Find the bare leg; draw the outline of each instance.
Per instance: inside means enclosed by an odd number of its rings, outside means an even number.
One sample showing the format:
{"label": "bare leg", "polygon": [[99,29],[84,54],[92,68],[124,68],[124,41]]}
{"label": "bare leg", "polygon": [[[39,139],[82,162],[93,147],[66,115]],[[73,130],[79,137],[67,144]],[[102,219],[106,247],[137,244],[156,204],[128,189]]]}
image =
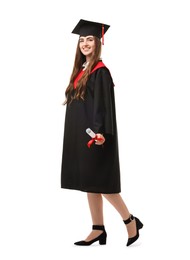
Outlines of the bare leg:
{"label": "bare leg", "polygon": [[[129,219],[130,213],[127,207],[120,194],[103,194],[104,197],[111,203],[121,216],[123,220]],[[132,222],[127,225],[126,226],[128,232],[128,236],[131,237],[135,236],[136,234],[136,229],[135,220],[132,221]]]}
{"label": "bare leg", "polygon": [[[104,225],[103,216],[103,201],[102,196],[101,194],[91,193],[87,193],[87,196],[90,210],[92,219],[93,225]],[[100,235],[103,231],[97,230],[92,230],[92,231],[89,235],[85,240],[85,241],[89,241],[95,238]]]}

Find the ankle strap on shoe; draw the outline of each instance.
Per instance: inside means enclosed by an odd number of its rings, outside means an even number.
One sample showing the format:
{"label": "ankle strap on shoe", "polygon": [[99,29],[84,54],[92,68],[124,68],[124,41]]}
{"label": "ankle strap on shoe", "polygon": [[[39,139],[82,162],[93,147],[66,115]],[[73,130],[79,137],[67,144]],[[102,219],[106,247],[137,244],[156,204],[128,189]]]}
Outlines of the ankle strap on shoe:
{"label": "ankle strap on shoe", "polygon": [[134,218],[135,217],[131,214],[129,218],[127,220],[123,220],[123,221],[125,224],[129,224]]}
{"label": "ankle strap on shoe", "polygon": [[92,228],[94,230],[100,230],[104,231],[105,230],[104,225],[93,225]]}

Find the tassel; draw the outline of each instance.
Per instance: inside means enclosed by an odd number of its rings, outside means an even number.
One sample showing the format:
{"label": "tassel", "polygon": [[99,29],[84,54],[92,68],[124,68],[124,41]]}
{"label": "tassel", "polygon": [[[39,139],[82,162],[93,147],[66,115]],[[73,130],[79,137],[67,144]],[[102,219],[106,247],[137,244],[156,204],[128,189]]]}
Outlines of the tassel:
{"label": "tassel", "polygon": [[104,25],[102,23],[102,45],[104,45]]}

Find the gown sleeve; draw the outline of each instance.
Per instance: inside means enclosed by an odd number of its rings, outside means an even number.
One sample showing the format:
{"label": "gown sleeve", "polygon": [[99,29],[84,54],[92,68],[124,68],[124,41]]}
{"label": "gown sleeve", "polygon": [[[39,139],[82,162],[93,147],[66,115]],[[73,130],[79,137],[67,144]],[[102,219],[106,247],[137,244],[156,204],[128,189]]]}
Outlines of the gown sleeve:
{"label": "gown sleeve", "polygon": [[114,135],[116,126],[115,102],[114,93],[114,86],[112,78],[110,73],[108,69],[106,68],[102,68],[97,70],[97,72],[94,89],[94,99],[93,120],[93,124],[94,132],[97,133],[109,134]]}

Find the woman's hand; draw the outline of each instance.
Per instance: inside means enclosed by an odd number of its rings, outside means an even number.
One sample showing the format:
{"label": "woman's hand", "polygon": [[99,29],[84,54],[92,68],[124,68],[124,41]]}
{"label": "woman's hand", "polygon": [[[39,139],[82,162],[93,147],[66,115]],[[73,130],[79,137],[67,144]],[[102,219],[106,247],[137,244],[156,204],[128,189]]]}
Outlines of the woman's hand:
{"label": "woman's hand", "polygon": [[105,139],[103,135],[98,133],[97,132],[96,136],[98,139],[102,139],[101,140],[97,140],[96,138],[95,143],[97,145],[102,145],[105,141]]}

